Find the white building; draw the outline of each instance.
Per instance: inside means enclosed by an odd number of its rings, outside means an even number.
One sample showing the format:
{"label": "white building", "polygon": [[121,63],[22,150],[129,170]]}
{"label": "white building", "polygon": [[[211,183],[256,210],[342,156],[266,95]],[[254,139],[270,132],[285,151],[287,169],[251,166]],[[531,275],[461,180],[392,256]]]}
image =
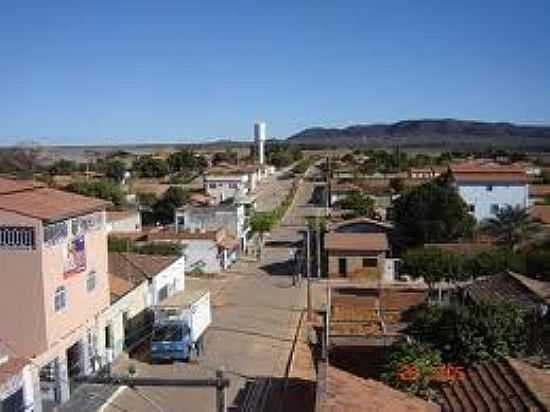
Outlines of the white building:
{"label": "white building", "polygon": [[126,211],[110,211],[106,212],[106,216],[108,227],[110,233],[132,233],[141,232],[142,228],[141,213],[138,211],[124,210]]}
{"label": "white building", "polygon": [[[213,197],[219,202],[223,202],[236,197],[245,195],[249,192],[250,184],[250,178],[249,173],[243,171],[225,170],[225,171],[213,169],[203,176],[203,180],[204,190],[206,194]],[[255,189],[255,181],[251,183]]]}
{"label": "white building", "polygon": [[0,347],[0,411],[5,412],[11,411],[26,412],[38,412],[42,410],[39,395],[39,387],[38,368],[27,359],[8,355],[8,351]]}
{"label": "white building", "polygon": [[517,207],[528,208],[529,191],[528,178],[523,169],[512,167],[490,167],[478,166],[460,165],[451,168],[458,191],[461,196],[467,204],[470,212],[476,219],[479,222],[487,218],[494,217],[497,211],[507,205]]}

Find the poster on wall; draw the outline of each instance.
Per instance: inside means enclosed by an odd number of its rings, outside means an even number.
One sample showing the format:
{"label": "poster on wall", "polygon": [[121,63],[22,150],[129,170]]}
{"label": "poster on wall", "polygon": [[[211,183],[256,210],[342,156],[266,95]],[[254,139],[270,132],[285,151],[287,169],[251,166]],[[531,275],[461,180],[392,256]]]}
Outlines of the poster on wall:
{"label": "poster on wall", "polygon": [[84,236],[79,236],[74,238],[67,243],[67,247],[65,251],[64,262],[64,276],[69,277],[82,272],[86,270],[86,262],[85,243]]}

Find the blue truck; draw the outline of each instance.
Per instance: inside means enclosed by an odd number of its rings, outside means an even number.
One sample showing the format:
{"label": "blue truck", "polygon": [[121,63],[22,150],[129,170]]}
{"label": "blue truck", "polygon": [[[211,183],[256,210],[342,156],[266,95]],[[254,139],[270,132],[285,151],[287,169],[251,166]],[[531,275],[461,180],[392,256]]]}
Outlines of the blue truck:
{"label": "blue truck", "polygon": [[174,294],[152,308],[154,316],[151,344],[151,358],[152,362],[164,360],[172,361],[177,360],[183,361],[196,360],[204,350],[204,335],[212,320],[209,291],[200,290],[191,292],[184,291]]}

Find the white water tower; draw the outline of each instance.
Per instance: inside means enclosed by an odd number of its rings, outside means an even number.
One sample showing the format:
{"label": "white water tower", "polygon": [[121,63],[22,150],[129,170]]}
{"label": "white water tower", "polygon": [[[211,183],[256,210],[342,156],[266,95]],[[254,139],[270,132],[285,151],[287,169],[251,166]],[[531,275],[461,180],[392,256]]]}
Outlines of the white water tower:
{"label": "white water tower", "polygon": [[264,165],[264,146],[266,138],[266,124],[262,122],[257,122],[254,126],[254,132],[256,147],[257,149],[258,161],[260,165]]}

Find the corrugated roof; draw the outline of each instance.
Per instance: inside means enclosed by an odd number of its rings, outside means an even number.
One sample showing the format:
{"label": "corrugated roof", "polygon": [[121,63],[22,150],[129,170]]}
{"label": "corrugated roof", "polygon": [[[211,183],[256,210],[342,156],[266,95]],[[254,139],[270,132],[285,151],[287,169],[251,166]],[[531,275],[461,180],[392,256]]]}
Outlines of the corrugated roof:
{"label": "corrugated roof", "polygon": [[26,216],[46,221],[54,221],[68,218],[103,209],[110,205],[110,203],[100,199],[92,198],[76,194],[48,188],[35,188],[37,189],[26,190],[4,194],[0,195],[0,209],[20,214]]}
{"label": "corrugated roof", "polygon": [[540,304],[545,302],[544,300],[513,275],[506,273],[502,273],[482,278],[476,280],[471,284],[464,288],[465,293],[476,303],[484,301],[491,301],[503,303],[513,303],[528,309],[537,309]]}
{"label": "corrugated roof", "polygon": [[450,384],[443,385],[440,390],[442,411],[457,412],[470,412],[486,410],[517,411],[530,411],[534,412],[547,410],[525,384],[520,377],[505,359],[504,359],[499,361],[491,361],[478,363],[468,368],[465,373],[465,378]]}
{"label": "corrugated roof", "polygon": [[367,251],[384,251],[389,250],[388,240],[385,233],[342,233],[330,232],[325,235],[325,248],[331,250]]}

